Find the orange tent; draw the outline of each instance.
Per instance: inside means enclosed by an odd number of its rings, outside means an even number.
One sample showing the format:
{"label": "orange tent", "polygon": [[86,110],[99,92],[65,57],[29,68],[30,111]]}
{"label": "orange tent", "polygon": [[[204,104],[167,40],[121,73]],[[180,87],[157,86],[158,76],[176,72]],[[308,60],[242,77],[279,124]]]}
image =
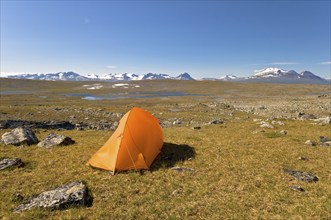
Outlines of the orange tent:
{"label": "orange tent", "polygon": [[163,145],[163,137],[161,128],[157,119],[148,112],[140,108],[134,107],[122,117],[118,127],[113,134],[108,140],[92,157],[88,162],[89,165],[99,168],[113,171],[120,170],[131,170],[148,169],[161,150]]}

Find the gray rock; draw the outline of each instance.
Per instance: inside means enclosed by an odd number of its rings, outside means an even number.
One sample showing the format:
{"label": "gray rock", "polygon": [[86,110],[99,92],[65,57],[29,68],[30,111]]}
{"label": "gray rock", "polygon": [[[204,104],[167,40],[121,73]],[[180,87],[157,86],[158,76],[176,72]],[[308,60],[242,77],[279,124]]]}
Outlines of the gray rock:
{"label": "gray rock", "polygon": [[320,118],[314,120],[312,121],[318,122],[323,125],[330,124],[331,124],[331,117],[329,116],[330,117]]}
{"label": "gray rock", "polygon": [[285,130],[281,130],[280,133],[280,134],[284,135],[287,135],[289,133]]}
{"label": "gray rock", "polygon": [[316,142],[309,140],[308,139],[305,143],[305,145],[314,146],[316,146]]}
{"label": "gray rock", "polygon": [[327,142],[331,141],[331,139],[327,137],[321,136],[320,137],[320,142],[323,142],[321,143],[326,142]]}
{"label": "gray rock", "polygon": [[323,147],[327,147],[331,146],[331,141],[326,141],[328,142],[322,142],[321,145]]}
{"label": "gray rock", "polygon": [[178,172],[188,172],[186,171],[190,172],[193,172],[195,170],[192,168],[178,167],[172,167],[171,170]]}
{"label": "gray rock", "polygon": [[313,174],[307,172],[301,171],[292,170],[288,169],[283,169],[283,172],[292,176],[299,180],[307,182],[317,182],[319,180],[317,176]]}
{"label": "gray rock", "polygon": [[224,123],[223,120],[219,119],[215,119],[207,123],[211,125],[212,124],[223,124]]}
{"label": "gray rock", "polygon": [[272,121],[271,123],[274,125],[278,125],[283,126],[285,125],[285,123],[281,121]]}
{"label": "gray rock", "polygon": [[304,192],[306,191],[300,186],[296,185],[293,185],[289,187],[291,188],[291,189],[295,191]]}
{"label": "gray rock", "polygon": [[24,164],[21,160],[20,158],[5,158],[0,161],[0,170],[3,170],[7,168],[14,167],[22,167]]}
{"label": "gray rock", "polygon": [[201,128],[201,126],[195,126],[191,128],[194,130],[200,130]]}
{"label": "gray rock", "polygon": [[309,160],[305,157],[303,156],[301,156],[297,158],[299,159],[297,160]]}
{"label": "gray rock", "polygon": [[175,120],[175,122],[174,120],[172,124],[174,125],[178,125],[182,124],[182,121],[178,119]]}
{"label": "gray rock", "polygon": [[58,187],[50,191],[46,191],[36,196],[29,199],[14,209],[14,212],[19,212],[30,209],[35,208],[60,209],[64,209],[67,208],[71,205],[76,205],[87,206],[91,205],[92,199],[89,194],[86,186],[83,181],[76,181]]}
{"label": "gray rock", "polygon": [[6,145],[13,145],[18,146],[24,144],[29,145],[34,144],[38,142],[38,140],[33,131],[28,128],[20,127],[21,128],[16,128],[9,132],[4,133],[1,138],[1,142],[2,142]]}
{"label": "gray rock", "polygon": [[22,127],[30,128],[35,129],[41,128],[44,129],[56,129],[60,128],[68,130],[74,129],[74,125],[72,124],[68,121],[44,121],[40,122],[36,121],[20,120],[2,120],[4,121],[0,121],[0,129],[10,129]]}
{"label": "gray rock", "polygon": [[316,119],[317,117],[315,115],[311,114],[306,114],[308,115],[305,114],[299,117],[302,119],[307,120]]}
{"label": "gray rock", "polygon": [[272,125],[267,122],[263,121],[260,126],[262,128],[270,128],[270,129],[274,128]]}
{"label": "gray rock", "polygon": [[45,147],[47,148],[57,146],[66,146],[75,143],[75,141],[70,138],[63,135],[59,135],[57,134],[51,133],[42,141],[36,146],[41,147]]}

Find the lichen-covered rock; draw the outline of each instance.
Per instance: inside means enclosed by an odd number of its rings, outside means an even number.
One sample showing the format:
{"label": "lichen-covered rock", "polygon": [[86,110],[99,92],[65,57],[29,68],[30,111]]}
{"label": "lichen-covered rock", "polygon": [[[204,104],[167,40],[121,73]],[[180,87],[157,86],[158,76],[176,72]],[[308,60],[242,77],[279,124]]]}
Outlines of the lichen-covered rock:
{"label": "lichen-covered rock", "polygon": [[16,128],[9,132],[4,133],[1,138],[1,142],[5,144],[6,145],[13,145],[18,146],[23,144],[30,145],[34,144],[38,142],[38,140],[34,133],[31,129],[22,127],[18,128]]}
{"label": "lichen-covered rock", "polygon": [[283,169],[283,172],[292,176],[299,180],[307,182],[317,182],[319,180],[317,176],[313,174],[307,172],[301,171],[292,170],[288,169]]}
{"label": "lichen-covered rock", "polygon": [[39,143],[38,144],[37,146],[41,147],[45,147],[47,148],[57,146],[66,146],[75,143],[75,141],[70,138],[63,135],[57,135],[59,134],[50,133],[45,139]]}
{"label": "lichen-covered rock", "polygon": [[20,158],[5,158],[0,161],[0,170],[3,170],[7,168],[14,167],[20,167],[24,165]]}
{"label": "lichen-covered rock", "polygon": [[87,206],[91,205],[92,199],[89,195],[88,190],[86,186],[83,181],[76,181],[58,187],[52,190],[44,192],[32,198],[15,208],[13,212],[19,212],[30,209],[35,208],[59,209],[63,209],[67,208],[71,205],[76,205]]}

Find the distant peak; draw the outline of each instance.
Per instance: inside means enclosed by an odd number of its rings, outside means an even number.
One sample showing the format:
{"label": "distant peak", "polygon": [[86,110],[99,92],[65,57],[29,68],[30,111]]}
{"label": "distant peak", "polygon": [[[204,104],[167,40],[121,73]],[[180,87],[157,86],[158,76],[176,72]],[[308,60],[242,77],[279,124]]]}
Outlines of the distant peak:
{"label": "distant peak", "polygon": [[256,73],[253,75],[258,76],[271,74],[275,74],[287,72],[288,71],[275,67],[270,67],[260,70],[253,71]]}

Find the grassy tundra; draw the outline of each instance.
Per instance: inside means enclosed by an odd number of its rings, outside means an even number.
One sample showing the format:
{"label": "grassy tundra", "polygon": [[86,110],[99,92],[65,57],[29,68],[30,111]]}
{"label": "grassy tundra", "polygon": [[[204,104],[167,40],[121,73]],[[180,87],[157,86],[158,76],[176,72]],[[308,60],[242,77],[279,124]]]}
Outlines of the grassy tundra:
{"label": "grassy tundra", "polygon": [[[25,163],[24,167],[0,171],[0,216],[4,219],[331,219],[331,147],[309,146],[304,144],[307,139],[319,142],[319,136],[331,137],[331,125],[321,125],[310,120],[297,120],[299,113],[311,114],[320,117],[331,116],[331,89],[329,85],[289,85],[188,81],[148,81],[130,82],[127,89],[122,86],[114,87],[114,83],[100,82],[52,82],[23,80],[1,79],[1,95],[0,112],[1,120],[13,119],[41,121],[46,120],[70,120],[74,123],[84,122],[95,123],[101,120],[119,120],[106,112],[124,113],[134,106],[146,109],[162,122],[171,121],[170,125],[163,128],[165,144],[163,150],[150,169],[143,172],[121,172],[114,176],[105,171],[86,166],[87,159],[102,146],[111,135],[113,131],[95,130],[55,130],[35,129],[39,141],[52,132],[66,135],[77,141],[74,145],[49,149],[43,149],[34,145],[20,148],[0,145],[0,157],[19,157]],[[17,192],[27,198],[62,184],[77,180],[85,180],[93,197],[92,207],[74,207],[64,210],[49,210],[35,209],[16,214],[11,211],[20,203],[13,198]],[[281,171],[285,168],[315,173],[320,180],[315,183],[308,183],[297,180]],[[66,94],[86,94],[108,97],[112,95],[128,96],[128,92],[138,97],[132,98],[105,100],[85,100],[78,96],[67,96]],[[146,97],[146,92],[172,92],[174,91],[194,95],[167,97]],[[274,125],[274,129],[260,128],[257,120],[282,121],[285,125]],[[176,166],[192,168],[193,172],[176,173],[170,168]],[[208,122],[216,118],[223,119],[223,124],[209,125]],[[291,189],[291,185],[300,185],[306,192],[298,192]],[[88,89],[94,84],[101,84],[101,89]],[[172,122],[177,120],[182,121],[174,126]],[[193,126],[201,126],[199,130],[192,129]],[[287,135],[279,133],[286,129]],[[2,129],[0,135],[9,130]],[[308,160],[297,160],[303,156]]]}

